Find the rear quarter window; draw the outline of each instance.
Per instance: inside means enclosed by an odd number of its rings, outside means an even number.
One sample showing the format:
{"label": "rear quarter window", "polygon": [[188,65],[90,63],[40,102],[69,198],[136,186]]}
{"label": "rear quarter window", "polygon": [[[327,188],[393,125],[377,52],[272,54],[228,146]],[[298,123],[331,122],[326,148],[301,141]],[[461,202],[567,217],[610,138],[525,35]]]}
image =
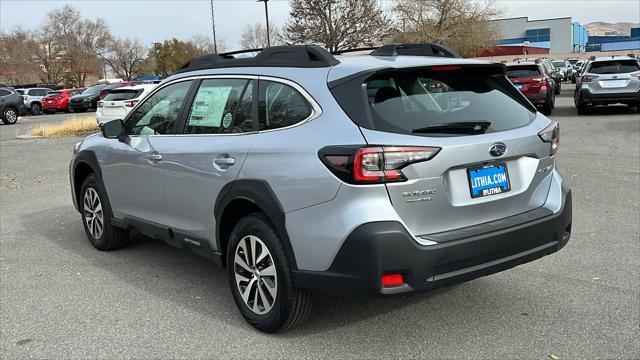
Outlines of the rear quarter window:
{"label": "rear quarter window", "polygon": [[303,95],[289,85],[278,82],[265,81],[260,84],[260,107],[259,126],[260,130],[265,130],[276,129],[294,125],[306,119],[311,116],[313,112],[312,107]]}
{"label": "rear quarter window", "polygon": [[600,61],[591,63],[591,66],[588,72],[595,74],[608,74],[631,73],[640,70],[640,67],[637,60],[613,60],[611,61]]}
{"label": "rear quarter window", "polygon": [[[375,89],[374,97],[367,96],[367,105],[374,130],[405,134],[414,134],[417,129],[434,126],[445,126],[453,123],[466,122],[490,122],[487,132],[505,131],[527,125],[534,119],[535,113],[528,104],[506,78],[500,68],[474,68],[470,67],[443,71],[421,70],[388,71],[377,75],[365,81],[367,93]],[[380,87],[383,82],[387,85]]]}
{"label": "rear quarter window", "polygon": [[12,93],[9,91],[4,89],[0,89],[0,97],[2,97],[10,95]]}

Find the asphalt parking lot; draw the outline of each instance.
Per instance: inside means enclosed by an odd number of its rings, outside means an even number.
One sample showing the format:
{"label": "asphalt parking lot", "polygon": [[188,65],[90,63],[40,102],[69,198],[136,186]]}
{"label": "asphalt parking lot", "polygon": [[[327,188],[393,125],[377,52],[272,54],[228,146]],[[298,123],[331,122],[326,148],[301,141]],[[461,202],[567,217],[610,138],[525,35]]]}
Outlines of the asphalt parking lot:
{"label": "asphalt parking lot", "polygon": [[208,358],[212,357],[269,358],[436,358],[547,359],[552,355],[562,359],[640,359],[640,117],[623,106],[602,109],[589,116],[578,116],[572,102],[572,85],[565,83],[552,118],[562,124],[559,168],[573,189],[573,232],[571,242],[558,253],[499,274],[425,294],[383,300],[320,297],[308,322],[294,331],[272,335],[258,333],[243,320],[230,296],[225,271],[208,260],[140,236],[127,249],[106,253],[95,251],[85,237],[80,217],[71,204],[67,168],[76,138],[41,140],[15,140],[37,124],[64,121],[69,115],[48,115],[22,118],[16,126],[0,126],[0,338],[2,358],[124,358]]}

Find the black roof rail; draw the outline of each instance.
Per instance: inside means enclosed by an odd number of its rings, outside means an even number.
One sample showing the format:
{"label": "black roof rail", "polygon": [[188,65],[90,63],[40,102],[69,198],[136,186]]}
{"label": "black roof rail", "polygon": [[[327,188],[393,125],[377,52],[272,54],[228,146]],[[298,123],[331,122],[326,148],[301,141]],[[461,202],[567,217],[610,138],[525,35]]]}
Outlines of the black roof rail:
{"label": "black roof rail", "polygon": [[339,55],[346,53],[364,51],[373,51],[368,55],[375,56],[397,56],[401,55],[416,56],[424,56],[445,57],[460,58],[460,56],[452,50],[441,45],[429,43],[417,43],[413,44],[390,44],[379,47],[366,47],[335,51],[330,54]]}
{"label": "black roof rail", "polygon": [[385,45],[373,51],[370,55],[375,56],[396,56],[400,55],[419,56],[449,57],[452,58],[461,58],[456,52],[441,45],[429,43],[416,43],[414,44],[393,44]]}
{"label": "black roof rail", "polygon": [[[176,73],[180,73],[197,70],[234,67],[285,67],[308,68],[318,68],[334,66],[340,62],[325,49],[316,45],[289,45],[287,46],[275,46],[262,49],[252,49],[235,51],[218,54],[210,54],[194,58],[185,63]],[[236,54],[258,52],[257,56],[245,58],[234,58]]]}

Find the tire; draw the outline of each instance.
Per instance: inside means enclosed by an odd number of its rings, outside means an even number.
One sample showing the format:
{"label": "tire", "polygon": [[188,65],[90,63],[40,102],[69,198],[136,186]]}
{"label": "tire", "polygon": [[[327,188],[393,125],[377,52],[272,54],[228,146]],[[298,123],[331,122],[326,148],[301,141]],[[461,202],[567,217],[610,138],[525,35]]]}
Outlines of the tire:
{"label": "tire", "polygon": [[18,112],[15,108],[11,107],[7,107],[3,110],[2,115],[2,122],[7,125],[12,125],[16,123],[18,119]]}
{"label": "tire", "polygon": [[[245,320],[257,329],[264,332],[271,333],[281,330],[291,329],[305,321],[311,309],[314,298],[313,294],[308,292],[297,289],[293,286],[289,263],[281,240],[270,221],[264,214],[256,213],[245,216],[238,222],[231,234],[227,251],[227,267],[229,283],[234,300]],[[259,260],[257,267],[249,264],[254,262],[250,252],[252,248],[257,250]],[[245,293],[247,301],[242,300]]]}
{"label": "tire", "polygon": [[45,114],[50,115],[54,114],[57,112],[54,110],[47,110],[46,109]]}
{"label": "tire", "polygon": [[552,105],[548,103],[541,108],[540,112],[546,116],[547,116],[551,115],[552,111]]}
{"label": "tire", "polygon": [[42,114],[42,108],[41,104],[37,103],[32,103],[30,109],[32,115],[38,115]]}
{"label": "tire", "polygon": [[592,109],[588,106],[579,104],[581,105],[577,105],[577,111],[579,115],[586,115],[590,114],[591,110]]}
{"label": "tire", "polygon": [[554,89],[554,94],[557,95],[559,95],[561,92],[561,84],[559,81],[555,90]]}
{"label": "tire", "polygon": [[[104,191],[93,174],[90,174],[84,181],[81,188],[79,199],[79,207],[84,227],[87,237],[92,245],[97,249],[103,251],[115,250],[126,245],[129,238],[129,231],[115,227],[110,223],[113,215],[105,195]],[[100,232],[100,219],[102,222],[102,228]],[[88,220],[91,215],[93,220]]]}

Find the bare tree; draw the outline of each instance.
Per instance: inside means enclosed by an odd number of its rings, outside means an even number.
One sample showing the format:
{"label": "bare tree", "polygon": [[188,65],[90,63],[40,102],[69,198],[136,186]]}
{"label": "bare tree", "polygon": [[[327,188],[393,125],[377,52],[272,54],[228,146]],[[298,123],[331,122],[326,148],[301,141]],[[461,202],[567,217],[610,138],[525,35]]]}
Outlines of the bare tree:
{"label": "bare tree", "polygon": [[50,11],[47,15],[48,19],[43,26],[57,36],[66,54],[66,61],[70,70],[68,74],[73,83],[80,87],[84,86],[87,75],[92,73],[96,74],[100,73],[101,62],[99,58],[107,52],[111,37],[109,29],[104,20],[99,18],[94,21],[82,19],[78,10],[68,5],[61,8]]}
{"label": "bare tree", "polygon": [[116,38],[110,42],[108,53],[104,56],[104,60],[113,70],[117,76],[125,80],[130,80],[134,77],[142,74],[144,62],[145,62],[146,50],[139,40],[135,39],[122,39]]}
{"label": "bare tree", "polygon": [[393,8],[395,14],[400,23],[399,31],[393,40],[400,42],[433,42],[448,46],[465,56],[473,56],[486,47],[490,40],[496,39],[498,35],[490,20],[495,19],[501,14],[501,10],[496,7],[493,1],[459,0],[399,0]]}
{"label": "bare tree", "polygon": [[[240,45],[245,49],[266,48],[270,42],[267,42],[267,31],[266,25],[259,23],[254,23],[246,25],[241,36]],[[271,45],[279,45],[283,44],[283,37],[279,28],[273,24],[269,24],[269,38]]]}
{"label": "bare tree", "polygon": [[294,43],[316,43],[321,44],[331,51],[335,51],[353,48],[361,46],[371,46],[382,41],[390,32],[390,21],[379,6],[376,0],[290,0],[291,10],[290,14],[291,18],[285,29],[287,40]]}
{"label": "bare tree", "polygon": [[37,43],[32,39],[32,35],[26,31],[21,29],[17,29],[9,33],[4,33],[0,34],[0,72],[4,80],[12,85],[16,85],[28,82],[38,81],[41,72],[31,55],[36,47],[37,49]]}
{"label": "bare tree", "polygon": [[[208,37],[198,34],[192,36],[188,42],[192,43],[198,51],[202,54],[212,54],[216,52],[216,48],[214,44],[213,40]],[[225,51],[225,45],[223,40],[217,38],[217,51],[220,53]]]}

